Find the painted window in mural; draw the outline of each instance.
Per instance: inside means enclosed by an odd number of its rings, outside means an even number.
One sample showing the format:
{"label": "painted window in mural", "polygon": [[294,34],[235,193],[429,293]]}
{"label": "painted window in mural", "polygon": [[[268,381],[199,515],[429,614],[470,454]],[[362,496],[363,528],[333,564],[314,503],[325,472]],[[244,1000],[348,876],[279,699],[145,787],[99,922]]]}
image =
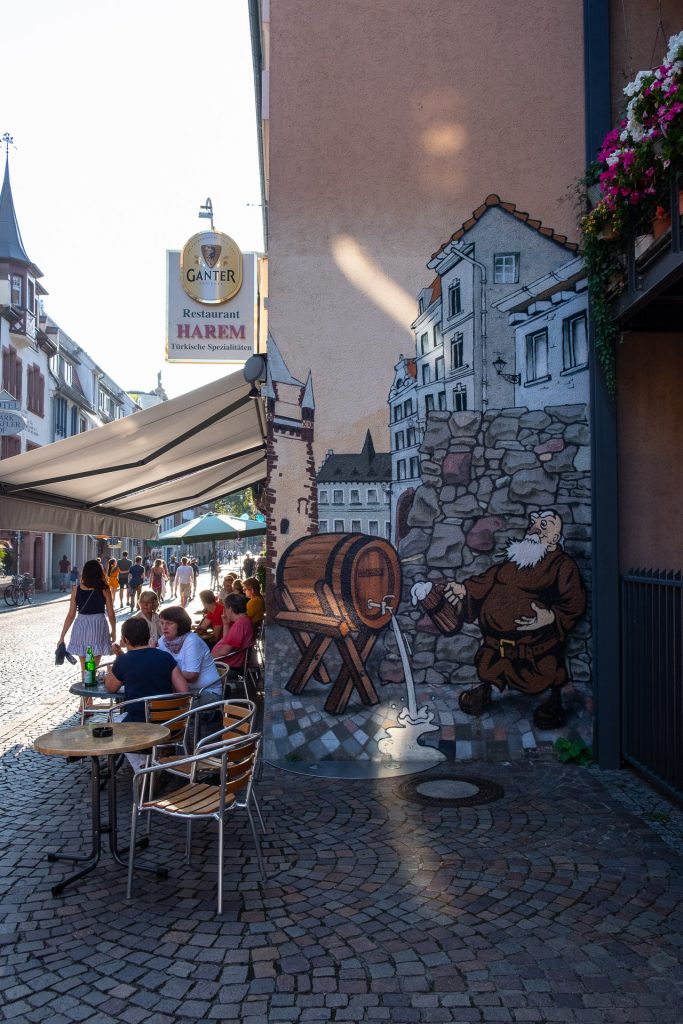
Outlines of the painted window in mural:
{"label": "painted window in mural", "polygon": [[458,370],[464,366],[464,337],[462,333],[457,333],[452,337],[450,346],[451,352],[451,370]]}
{"label": "painted window in mural", "polygon": [[449,317],[453,317],[459,314],[462,308],[461,303],[461,296],[460,279],[456,278],[449,287],[448,296],[449,305],[448,308],[448,313]]}
{"label": "painted window in mural", "polygon": [[467,411],[467,391],[463,385],[457,385],[453,390],[453,405],[454,411],[458,412]]}
{"label": "painted window in mural", "polygon": [[519,279],[519,253],[498,253],[494,255],[494,284],[502,284],[517,283]]}
{"label": "painted window in mural", "polygon": [[547,328],[533,333],[526,335],[526,383],[531,383],[548,378],[548,335]]}
{"label": "painted window in mural", "polygon": [[587,319],[585,313],[581,313],[563,320],[563,370],[570,370],[580,367],[587,366],[588,360],[587,333]]}

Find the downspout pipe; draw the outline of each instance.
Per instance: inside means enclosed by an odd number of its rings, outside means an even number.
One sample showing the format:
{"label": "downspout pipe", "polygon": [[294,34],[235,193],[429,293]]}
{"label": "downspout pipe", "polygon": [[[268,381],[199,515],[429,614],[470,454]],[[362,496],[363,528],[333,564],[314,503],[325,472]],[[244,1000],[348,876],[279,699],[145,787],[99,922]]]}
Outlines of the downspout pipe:
{"label": "downspout pipe", "polygon": [[[592,561],[593,573],[592,602],[593,684],[595,701],[594,746],[599,766],[606,769],[618,768],[621,763],[621,725],[620,614],[619,570],[619,524],[616,403],[608,392],[595,347],[595,331],[589,308],[592,487]],[[595,157],[605,135],[612,127],[611,98],[609,0],[584,0],[585,163],[587,167]]]}

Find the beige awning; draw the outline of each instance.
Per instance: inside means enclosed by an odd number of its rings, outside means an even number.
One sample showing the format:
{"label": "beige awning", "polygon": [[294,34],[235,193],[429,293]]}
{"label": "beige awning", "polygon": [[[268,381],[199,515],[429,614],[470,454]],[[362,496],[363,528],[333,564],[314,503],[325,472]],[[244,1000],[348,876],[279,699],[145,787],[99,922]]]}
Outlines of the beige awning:
{"label": "beige awning", "polygon": [[0,462],[0,529],[87,533],[147,539],[157,536],[157,519],[228,494],[266,478],[265,421],[261,399],[252,397],[241,370],[184,395],[99,428]]}

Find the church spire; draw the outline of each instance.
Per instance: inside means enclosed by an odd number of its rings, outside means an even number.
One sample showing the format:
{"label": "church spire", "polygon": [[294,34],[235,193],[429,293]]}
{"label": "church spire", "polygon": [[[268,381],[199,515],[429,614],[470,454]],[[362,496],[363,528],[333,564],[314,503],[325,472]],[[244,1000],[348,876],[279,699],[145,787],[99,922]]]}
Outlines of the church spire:
{"label": "church spire", "polygon": [[8,149],[12,140],[9,134],[5,133],[2,139],[6,146],[6,161],[2,189],[0,193],[0,260],[12,260],[30,268],[35,277],[43,277],[42,273],[33,263],[26,252],[21,236],[16,216],[10,182]]}

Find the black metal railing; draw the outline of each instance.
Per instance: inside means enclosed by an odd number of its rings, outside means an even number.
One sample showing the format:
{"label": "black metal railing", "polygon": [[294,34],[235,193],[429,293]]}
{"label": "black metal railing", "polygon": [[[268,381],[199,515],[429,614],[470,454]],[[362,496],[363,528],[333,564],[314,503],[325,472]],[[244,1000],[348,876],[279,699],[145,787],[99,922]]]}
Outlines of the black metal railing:
{"label": "black metal railing", "polygon": [[625,760],[678,799],[683,801],[683,580],[680,572],[657,570],[633,569],[621,578],[622,624],[622,753]]}

